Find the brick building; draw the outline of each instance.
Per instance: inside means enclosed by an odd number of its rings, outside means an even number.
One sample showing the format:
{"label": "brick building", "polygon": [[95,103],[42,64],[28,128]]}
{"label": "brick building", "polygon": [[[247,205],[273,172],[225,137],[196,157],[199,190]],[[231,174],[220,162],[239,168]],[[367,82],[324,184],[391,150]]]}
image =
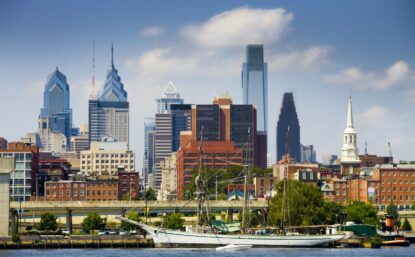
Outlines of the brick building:
{"label": "brick building", "polygon": [[139,194],[139,173],[137,172],[118,172],[118,200],[127,200],[131,199],[133,200],[138,198]]}
{"label": "brick building", "polygon": [[116,179],[105,179],[107,180],[95,179],[97,180],[77,181],[67,180],[55,181],[51,181],[45,182],[45,200],[50,201],[111,201],[118,200],[118,183]]}
{"label": "brick building", "polygon": [[67,180],[71,168],[71,164],[67,160],[63,159],[41,159],[39,162],[38,172],[36,173],[35,188],[33,196],[34,196],[36,200],[36,196],[44,196],[44,186],[46,181],[52,181]]}
{"label": "brick building", "polygon": [[[189,138],[185,139],[186,135],[182,132],[180,147],[177,156],[177,195],[178,199],[183,199],[183,186],[191,182],[193,171],[198,168],[200,152],[199,150],[200,142]],[[243,157],[241,149],[236,147],[233,141],[205,141],[203,144],[203,152],[204,150],[206,168],[211,169],[225,169],[230,166],[243,164]]]}

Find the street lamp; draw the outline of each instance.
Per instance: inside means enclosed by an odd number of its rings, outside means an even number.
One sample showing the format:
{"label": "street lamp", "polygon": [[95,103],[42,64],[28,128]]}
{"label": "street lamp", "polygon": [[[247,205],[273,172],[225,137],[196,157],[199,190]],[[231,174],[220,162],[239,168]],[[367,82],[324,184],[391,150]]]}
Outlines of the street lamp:
{"label": "street lamp", "polygon": [[217,202],[218,198],[218,176],[216,176],[216,181],[215,182],[216,186],[215,191],[216,189],[215,194],[215,198]]}

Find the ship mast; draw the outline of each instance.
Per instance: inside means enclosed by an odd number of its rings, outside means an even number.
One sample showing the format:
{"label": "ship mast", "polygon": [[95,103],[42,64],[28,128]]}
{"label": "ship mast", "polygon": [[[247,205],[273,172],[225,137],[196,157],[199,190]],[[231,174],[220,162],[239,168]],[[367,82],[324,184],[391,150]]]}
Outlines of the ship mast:
{"label": "ship mast", "polygon": [[248,177],[249,170],[248,166],[250,154],[250,142],[251,138],[250,127],[248,127],[248,147],[247,151],[245,155],[245,159],[244,172],[244,197],[242,213],[242,222],[241,226],[242,226],[241,230],[242,234],[245,232],[246,224],[246,210],[248,198],[249,197],[247,193],[248,187],[247,189]]}
{"label": "ship mast", "polygon": [[286,137],[285,154],[283,178],[283,196],[281,208],[281,221],[280,228],[285,236],[285,231],[284,227],[285,223],[285,217],[287,213],[286,204],[287,200],[288,200],[287,196],[287,192],[288,176],[288,165],[290,161],[289,146],[290,127],[288,125]]}
{"label": "ship mast", "polygon": [[205,187],[203,169],[204,152],[203,151],[203,126],[202,129],[200,133],[199,156],[199,173],[197,177],[196,178],[196,192],[198,205],[197,206],[197,225],[202,227],[203,223],[202,217],[203,211],[203,204],[205,196]]}

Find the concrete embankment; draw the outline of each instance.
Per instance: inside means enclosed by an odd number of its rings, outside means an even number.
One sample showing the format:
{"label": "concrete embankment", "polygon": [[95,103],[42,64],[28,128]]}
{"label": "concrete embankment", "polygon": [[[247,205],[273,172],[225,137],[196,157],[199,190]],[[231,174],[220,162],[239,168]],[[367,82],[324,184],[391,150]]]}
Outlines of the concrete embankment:
{"label": "concrete embankment", "polygon": [[42,248],[46,249],[53,248],[145,248],[154,247],[153,240],[140,235],[127,235],[123,236],[117,235],[76,235],[72,236],[50,235],[31,235],[29,236],[21,236],[19,242],[13,242],[11,237],[0,237],[0,249],[36,249]]}

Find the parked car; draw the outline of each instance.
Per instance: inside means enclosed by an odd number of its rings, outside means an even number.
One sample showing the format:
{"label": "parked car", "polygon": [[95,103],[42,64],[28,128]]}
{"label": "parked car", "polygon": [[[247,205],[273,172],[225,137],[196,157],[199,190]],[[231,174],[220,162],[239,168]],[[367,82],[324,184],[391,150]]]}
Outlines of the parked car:
{"label": "parked car", "polygon": [[120,232],[119,230],[119,235],[127,235],[127,231],[123,230],[121,230]]}
{"label": "parked car", "polygon": [[110,233],[106,230],[100,230],[98,233],[98,235],[107,235]]}
{"label": "parked car", "polygon": [[110,232],[109,230],[109,235],[116,235],[119,233],[115,230],[111,230]]}
{"label": "parked car", "polygon": [[62,234],[67,235],[71,234],[70,233],[70,230],[66,228],[67,229],[63,229],[62,232]]}
{"label": "parked car", "polygon": [[130,229],[130,234],[134,235],[137,234],[137,230],[135,229],[131,230]]}

